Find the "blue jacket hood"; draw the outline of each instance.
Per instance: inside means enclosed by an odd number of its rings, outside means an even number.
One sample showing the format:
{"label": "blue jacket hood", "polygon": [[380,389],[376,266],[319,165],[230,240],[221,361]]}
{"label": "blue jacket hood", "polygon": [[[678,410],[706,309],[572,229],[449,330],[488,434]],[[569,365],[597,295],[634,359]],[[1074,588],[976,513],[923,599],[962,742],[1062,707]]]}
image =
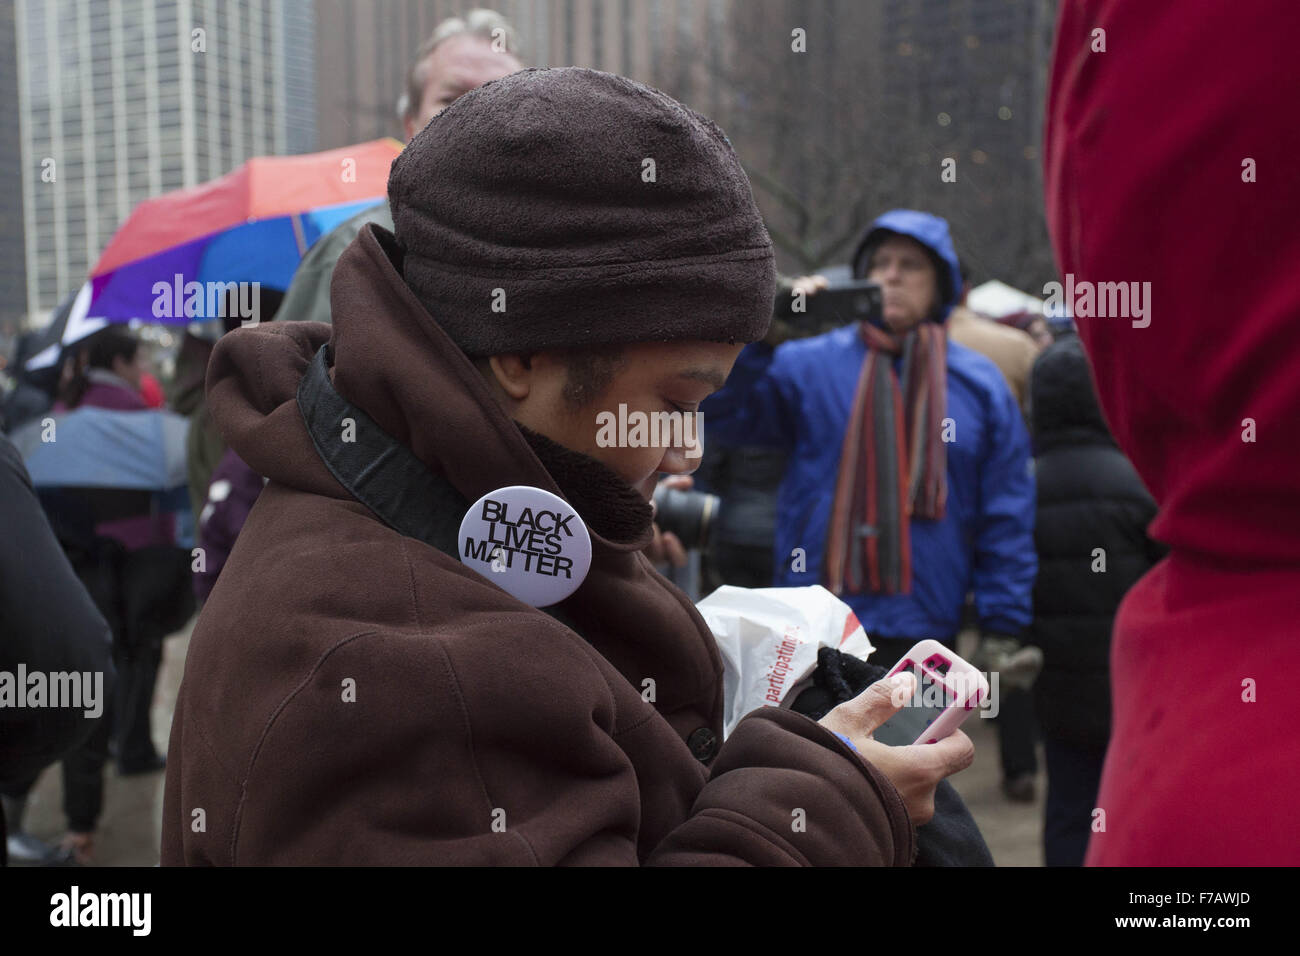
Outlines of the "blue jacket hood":
{"label": "blue jacket hood", "polygon": [[919,242],[932,252],[947,268],[948,274],[941,283],[942,308],[939,321],[945,320],[960,296],[963,286],[958,259],[946,219],[931,214],[909,209],[895,209],[882,214],[869,225],[855,246],[851,260],[854,277],[860,277],[859,262],[865,249],[879,238],[878,233],[892,233],[904,235]]}

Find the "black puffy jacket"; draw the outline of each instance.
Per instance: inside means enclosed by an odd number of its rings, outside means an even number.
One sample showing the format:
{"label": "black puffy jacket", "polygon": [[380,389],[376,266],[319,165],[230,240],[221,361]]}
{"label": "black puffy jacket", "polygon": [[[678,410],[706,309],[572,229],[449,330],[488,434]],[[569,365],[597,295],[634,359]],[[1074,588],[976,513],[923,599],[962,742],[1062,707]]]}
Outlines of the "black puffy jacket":
{"label": "black puffy jacket", "polygon": [[[0,435],[0,668],[15,684],[20,665],[30,674],[103,672],[101,705],[111,698],[115,676],[110,629],[66,557],[49,524],[17,449],[8,439]],[[95,730],[95,717],[87,717],[85,707],[0,707],[0,785],[26,781],[82,743]]]}
{"label": "black puffy jacket", "polygon": [[1116,447],[1097,403],[1086,356],[1077,337],[1069,335],[1040,354],[1031,373],[1030,410],[1036,457],[1037,505],[1035,536],[1040,566],[1034,592],[1035,617],[1029,641],[1043,648],[1045,667],[1035,687],[1036,708],[1044,735],[1080,749],[1103,750],[1110,732],[1109,650],[1115,612],[1126,592],[1165,552],[1144,533],[1157,507],[1125,455]]}

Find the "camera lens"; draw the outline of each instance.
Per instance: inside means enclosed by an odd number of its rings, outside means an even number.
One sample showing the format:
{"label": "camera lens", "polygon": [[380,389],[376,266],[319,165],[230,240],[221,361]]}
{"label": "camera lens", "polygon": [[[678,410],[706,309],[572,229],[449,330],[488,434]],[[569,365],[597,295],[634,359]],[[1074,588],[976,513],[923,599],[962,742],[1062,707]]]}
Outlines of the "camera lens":
{"label": "camera lens", "polygon": [[720,508],[721,500],[718,496],[696,491],[676,489],[661,485],[656,490],[653,497],[656,513],[656,522],[662,531],[674,533],[686,548],[703,549],[707,543],[710,528]]}

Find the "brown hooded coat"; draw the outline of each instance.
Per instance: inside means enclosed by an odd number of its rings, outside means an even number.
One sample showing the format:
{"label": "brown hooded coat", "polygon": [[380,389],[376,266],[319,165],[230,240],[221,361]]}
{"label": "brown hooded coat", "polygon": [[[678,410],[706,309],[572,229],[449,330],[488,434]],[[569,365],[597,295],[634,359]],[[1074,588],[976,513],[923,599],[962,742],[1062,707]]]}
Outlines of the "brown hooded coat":
{"label": "brown hooded coat", "polygon": [[[722,666],[714,640],[687,597],[656,573],[640,550],[649,541],[649,512],[631,489],[591,459],[570,454],[562,483],[541,463],[566,461],[520,431],[492,397],[483,379],[401,281],[401,255],[387,231],[368,225],[339,261],[332,286],[334,324],[289,323],[238,330],[221,341],[208,372],[209,407],[232,448],[268,481],[195,628],[175,713],[167,770],[161,862],[178,864],[911,864],[916,835],[899,794],[885,776],[816,722],[788,710],[764,709],[746,718],[721,748]],[[558,609],[571,626],[522,603],[451,556],[387,526],[339,485],[316,451],[294,397],[305,368],[327,339],[332,346],[335,388],[470,501],[504,485],[528,484],[565,496],[591,528],[593,559],[590,575]],[[643,699],[646,678],[653,680],[654,703]]]}

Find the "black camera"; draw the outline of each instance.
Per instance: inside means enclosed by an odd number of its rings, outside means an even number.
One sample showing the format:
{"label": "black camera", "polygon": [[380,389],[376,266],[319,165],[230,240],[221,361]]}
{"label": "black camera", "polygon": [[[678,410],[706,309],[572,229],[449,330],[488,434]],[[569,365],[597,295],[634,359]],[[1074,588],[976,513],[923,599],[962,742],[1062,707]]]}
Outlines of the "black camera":
{"label": "black camera", "polygon": [[883,310],[883,293],[879,283],[867,280],[855,280],[803,295],[791,291],[777,296],[774,315],[793,325],[826,328],[837,327],[860,321],[867,321],[884,329]]}
{"label": "black camera", "polygon": [[720,510],[721,500],[718,496],[699,491],[676,489],[660,484],[654,492],[655,520],[661,531],[674,533],[686,549],[704,549],[710,529]]}

